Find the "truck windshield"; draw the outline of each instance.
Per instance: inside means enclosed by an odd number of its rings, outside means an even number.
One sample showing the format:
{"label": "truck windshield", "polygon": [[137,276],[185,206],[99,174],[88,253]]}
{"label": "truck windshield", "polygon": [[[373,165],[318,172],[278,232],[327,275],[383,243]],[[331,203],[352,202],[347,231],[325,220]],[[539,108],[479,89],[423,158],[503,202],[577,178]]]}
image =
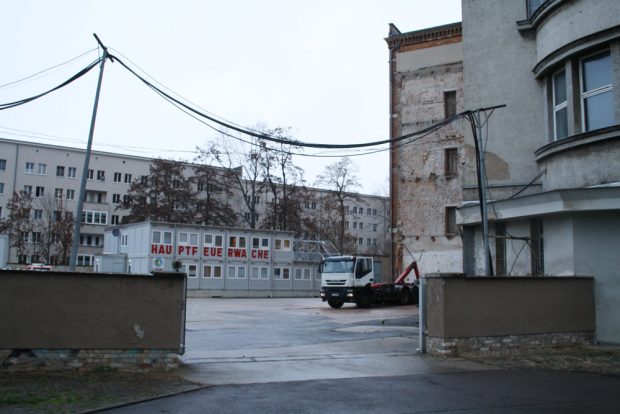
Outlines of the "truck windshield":
{"label": "truck windshield", "polygon": [[352,273],[354,268],[354,259],[345,259],[343,260],[326,260],[323,265],[322,273]]}

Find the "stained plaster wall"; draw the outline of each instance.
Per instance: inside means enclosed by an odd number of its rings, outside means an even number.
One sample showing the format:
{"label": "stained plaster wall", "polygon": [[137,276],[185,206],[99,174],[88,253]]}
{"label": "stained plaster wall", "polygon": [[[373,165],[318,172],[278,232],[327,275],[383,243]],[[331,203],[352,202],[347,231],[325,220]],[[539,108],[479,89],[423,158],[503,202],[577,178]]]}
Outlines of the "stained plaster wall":
{"label": "stained plaster wall", "polygon": [[[398,148],[397,159],[396,183],[399,187],[396,203],[400,241],[416,256],[422,252],[419,264],[422,273],[433,272],[462,272],[462,244],[459,235],[446,235],[445,206],[457,206],[461,199],[460,178],[445,176],[445,148],[458,148],[458,165],[460,170],[464,157],[462,146],[462,121],[458,121],[436,132]],[[457,112],[463,111],[462,64],[462,51],[460,42],[399,53],[397,59],[398,77],[401,87],[398,91],[398,113],[401,134],[408,134],[427,127],[444,119],[444,91],[456,91]],[[406,266],[411,258],[405,249],[401,266]]]}

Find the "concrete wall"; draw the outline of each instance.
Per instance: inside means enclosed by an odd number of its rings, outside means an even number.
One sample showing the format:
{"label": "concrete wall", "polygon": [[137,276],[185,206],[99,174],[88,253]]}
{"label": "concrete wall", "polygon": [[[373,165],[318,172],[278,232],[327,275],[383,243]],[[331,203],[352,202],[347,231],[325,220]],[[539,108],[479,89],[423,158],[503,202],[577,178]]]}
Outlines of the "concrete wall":
{"label": "concrete wall", "polygon": [[0,271],[0,349],[167,349],[175,352],[181,350],[184,340],[185,274],[165,274],[154,276],[141,276],[22,271]]}
{"label": "concrete wall", "polygon": [[575,274],[595,274],[594,289],[596,300],[596,338],[599,342],[620,344],[620,308],[619,304],[620,292],[620,257],[618,250],[620,243],[620,215],[616,212],[602,212],[598,214],[579,214],[574,219],[574,235],[575,251],[574,258]]}
{"label": "concrete wall", "polygon": [[[533,155],[535,150],[546,143],[542,89],[532,73],[536,60],[536,46],[534,33],[518,33],[516,22],[525,18],[526,9],[524,1],[464,0],[462,4],[464,64],[464,100],[468,109],[501,105],[507,106],[494,112],[488,124],[488,138],[486,149],[486,161],[488,181],[492,189],[490,198],[499,199],[512,194],[532,180],[539,170]],[[474,188],[464,192],[464,200],[477,200],[474,141],[469,128],[465,128],[465,142],[466,166],[462,184],[467,188]]]}
{"label": "concrete wall", "polygon": [[482,337],[572,332],[594,332],[594,308],[593,279],[589,277],[488,278],[484,277],[458,278],[432,278],[427,278],[427,330],[428,336],[447,339],[456,338]]}

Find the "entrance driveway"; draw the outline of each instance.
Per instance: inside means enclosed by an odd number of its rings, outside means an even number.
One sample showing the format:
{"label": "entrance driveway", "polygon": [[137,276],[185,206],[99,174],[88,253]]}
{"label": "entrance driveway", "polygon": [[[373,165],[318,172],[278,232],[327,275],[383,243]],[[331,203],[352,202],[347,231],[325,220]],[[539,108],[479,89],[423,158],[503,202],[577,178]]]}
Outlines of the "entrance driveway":
{"label": "entrance driveway", "polygon": [[418,308],[414,306],[391,306],[362,309],[347,304],[341,309],[333,309],[316,298],[278,299],[201,299],[188,299],[186,353],[182,359],[181,375],[188,379],[205,384],[241,384],[342,378],[373,377],[490,369],[489,367],[464,361],[444,361],[421,356],[415,352],[418,347]]}

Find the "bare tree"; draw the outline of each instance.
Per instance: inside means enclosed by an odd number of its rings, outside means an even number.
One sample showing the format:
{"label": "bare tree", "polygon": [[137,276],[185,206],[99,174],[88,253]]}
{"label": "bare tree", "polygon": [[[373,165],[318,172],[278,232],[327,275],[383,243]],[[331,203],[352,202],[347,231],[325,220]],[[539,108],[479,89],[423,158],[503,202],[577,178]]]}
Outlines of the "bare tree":
{"label": "bare tree", "polygon": [[190,179],[184,175],[184,166],[180,161],[157,159],[151,163],[149,175],[140,179],[136,179],[131,184],[127,196],[117,208],[129,210],[129,214],[124,219],[129,222],[145,221],[149,220],[180,223],[193,223],[195,219],[193,208],[195,198]]}
{"label": "bare tree", "polygon": [[353,191],[361,185],[356,175],[356,168],[352,161],[345,157],[325,167],[324,172],[317,177],[317,184],[326,186],[329,191],[324,199],[325,208],[330,212],[330,216],[335,214],[338,218],[337,224],[338,232],[336,239],[336,246],[341,252],[348,251],[352,249],[351,239],[348,233],[347,226],[346,216],[348,212],[346,202],[360,199]]}
{"label": "bare tree", "polygon": [[197,148],[198,154],[195,160],[203,163],[194,168],[194,175],[191,180],[197,185],[198,197],[196,201],[196,211],[198,214],[200,223],[206,225],[233,226],[237,224],[237,215],[228,202],[233,196],[232,185],[234,181],[229,171],[212,165],[217,160],[218,154],[217,148],[212,145],[205,149]]}
{"label": "bare tree", "polygon": [[38,242],[39,246],[38,254],[46,259],[47,264],[68,264],[68,256],[70,252],[72,239],[73,223],[73,214],[67,210],[63,203],[62,198],[53,198],[50,194],[45,197],[37,200],[35,202],[41,209],[41,217],[35,220],[34,226],[40,235]]}
{"label": "bare tree", "polygon": [[20,192],[14,192],[12,197],[7,204],[7,208],[9,211],[9,216],[7,222],[4,227],[4,231],[9,237],[11,247],[15,247],[18,258],[29,253],[28,245],[29,235],[33,230],[33,222],[31,218],[32,202],[32,195],[26,192],[22,191]]}
{"label": "bare tree", "polygon": [[243,215],[243,219],[249,228],[253,229],[257,227],[257,206],[260,195],[264,193],[265,187],[261,180],[261,167],[260,163],[261,157],[261,150],[257,141],[247,145],[239,144],[234,144],[229,137],[222,135],[216,144],[212,144],[208,149],[215,162],[227,170],[224,180],[241,193],[242,201],[247,210],[247,214]]}
{"label": "bare tree", "polygon": [[[293,150],[302,148],[293,144],[279,143],[273,144],[265,142],[261,142],[260,162],[262,178],[267,184],[272,197],[272,202],[268,208],[268,216],[264,221],[265,227],[275,230],[300,232],[301,228],[301,196],[304,192],[303,169],[293,164]],[[264,130],[265,133],[283,140],[293,141],[290,132],[290,128],[276,128],[271,130]]]}

